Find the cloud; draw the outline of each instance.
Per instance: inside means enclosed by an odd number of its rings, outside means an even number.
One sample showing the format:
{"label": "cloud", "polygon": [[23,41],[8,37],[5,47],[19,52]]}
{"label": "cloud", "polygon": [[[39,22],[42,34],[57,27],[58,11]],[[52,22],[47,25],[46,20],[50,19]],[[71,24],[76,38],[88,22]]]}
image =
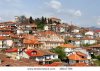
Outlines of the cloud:
{"label": "cloud", "polygon": [[66,12],[68,13],[70,17],[76,18],[77,17],[81,17],[82,16],[82,12],[80,10],[70,9]]}
{"label": "cloud", "polygon": [[48,6],[54,9],[60,9],[62,6],[61,2],[57,0],[51,0],[51,1],[46,3]]}
{"label": "cloud", "polygon": [[78,17],[82,16],[82,14],[80,10],[76,10],[74,13],[74,15]]}

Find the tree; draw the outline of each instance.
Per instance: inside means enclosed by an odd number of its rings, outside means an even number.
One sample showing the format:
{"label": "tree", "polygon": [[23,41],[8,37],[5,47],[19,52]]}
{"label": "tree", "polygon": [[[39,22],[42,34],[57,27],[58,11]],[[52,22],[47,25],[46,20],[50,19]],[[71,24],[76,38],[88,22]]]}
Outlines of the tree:
{"label": "tree", "polygon": [[31,23],[35,22],[34,21],[32,17],[30,15],[29,22]]}
{"label": "tree", "polygon": [[40,20],[40,18],[35,19],[35,23],[37,24],[37,28],[40,29],[44,29],[44,24],[45,26],[44,22],[45,24],[43,16]]}
{"label": "tree", "polygon": [[27,20],[25,16],[23,15],[18,17],[19,20],[18,21],[19,23],[23,23],[27,22]]}
{"label": "tree", "polygon": [[66,59],[66,55],[64,51],[64,49],[59,46],[58,47],[51,49],[51,51],[58,54],[58,58],[62,60],[65,59]]}
{"label": "tree", "polygon": [[48,24],[52,24],[53,23],[51,19],[48,18]]}
{"label": "tree", "polygon": [[99,55],[97,56],[96,57],[100,62],[100,55]]}
{"label": "tree", "polygon": [[41,20],[43,24],[45,22],[45,18],[42,16]]}

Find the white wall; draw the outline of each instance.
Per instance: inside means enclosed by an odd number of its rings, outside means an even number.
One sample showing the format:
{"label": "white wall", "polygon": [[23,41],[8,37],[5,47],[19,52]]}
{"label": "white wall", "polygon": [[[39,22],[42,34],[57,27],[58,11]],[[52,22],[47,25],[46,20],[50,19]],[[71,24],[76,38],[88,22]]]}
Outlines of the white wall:
{"label": "white wall", "polygon": [[89,31],[84,34],[86,35],[93,35],[95,33],[91,31]]}
{"label": "white wall", "polygon": [[23,51],[20,55],[20,57],[27,58],[29,59],[29,56],[24,52]]}
{"label": "white wall", "polygon": [[45,58],[43,57],[36,57],[35,60],[39,62],[40,61],[45,61]]}
{"label": "white wall", "polygon": [[47,25],[45,25],[44,28],[44,30],[49,30]]}
{"label": "white wall", "polygon": [[83,44],[92,44],[96,43],[96,40],[82,40]]}

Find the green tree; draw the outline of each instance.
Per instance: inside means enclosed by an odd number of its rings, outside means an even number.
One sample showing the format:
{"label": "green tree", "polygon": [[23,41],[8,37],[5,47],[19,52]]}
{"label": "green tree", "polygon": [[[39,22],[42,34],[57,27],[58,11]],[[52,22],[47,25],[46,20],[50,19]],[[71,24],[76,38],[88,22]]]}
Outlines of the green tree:
{"label": "green tree", "polygon": [[100,62],[100,55],[99,55],[97,56],[96,57]]}
{"label": "green tree", "polygon": [[34,21],[32,17],[30,15],[29,22],[31,23],[35,22]]}
{"label": "green tree", "polygon": [[58,47],[51,49],[51,51],[58,54],[59,59],[64,60],[62,59],[66,59],[66,55],[64,51],[64,49],[59,46]]}
{"label": "green tree", "polygon": [[28,22],[27,21],[26,17],[23,15],[19,17],[19,22],[24,23]]}
{"label": "green tree", "polygon": [[39,18],[35,19],[35,23],[37,24],[37,28],[42,30],[43,29],[44,29],[45,22],[45,18],[43,17],[41,18]]}

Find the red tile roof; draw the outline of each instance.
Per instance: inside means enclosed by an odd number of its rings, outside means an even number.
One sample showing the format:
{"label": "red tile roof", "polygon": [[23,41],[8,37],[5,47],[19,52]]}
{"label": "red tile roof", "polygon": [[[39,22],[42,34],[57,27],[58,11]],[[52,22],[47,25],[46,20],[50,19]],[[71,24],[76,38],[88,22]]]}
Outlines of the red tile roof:
{"label": "red tile roof", "polygon": [[53,53],[47,50],[43,50],[31,49],[26,49],[25,52],[30,56],[41,56],[54,54],[55,56],[55,53]]}
{"label": "red tile roof", "polygon": [[4,51],[9,53],[12,52],[18,52],[18,48],[11,48]]}
{"label": "red tile roof", "polygon": [[100,30],[95,30],[95,32],[100,32]]}
{"label": "red tile roof", "polygon": [[[30,49],[29,49],[25,51],[27,55],[28,54],[30,56],[43,56],[44,55],[41,51]],[[33,54],[33,52],[34,52],[34,53]]]}

